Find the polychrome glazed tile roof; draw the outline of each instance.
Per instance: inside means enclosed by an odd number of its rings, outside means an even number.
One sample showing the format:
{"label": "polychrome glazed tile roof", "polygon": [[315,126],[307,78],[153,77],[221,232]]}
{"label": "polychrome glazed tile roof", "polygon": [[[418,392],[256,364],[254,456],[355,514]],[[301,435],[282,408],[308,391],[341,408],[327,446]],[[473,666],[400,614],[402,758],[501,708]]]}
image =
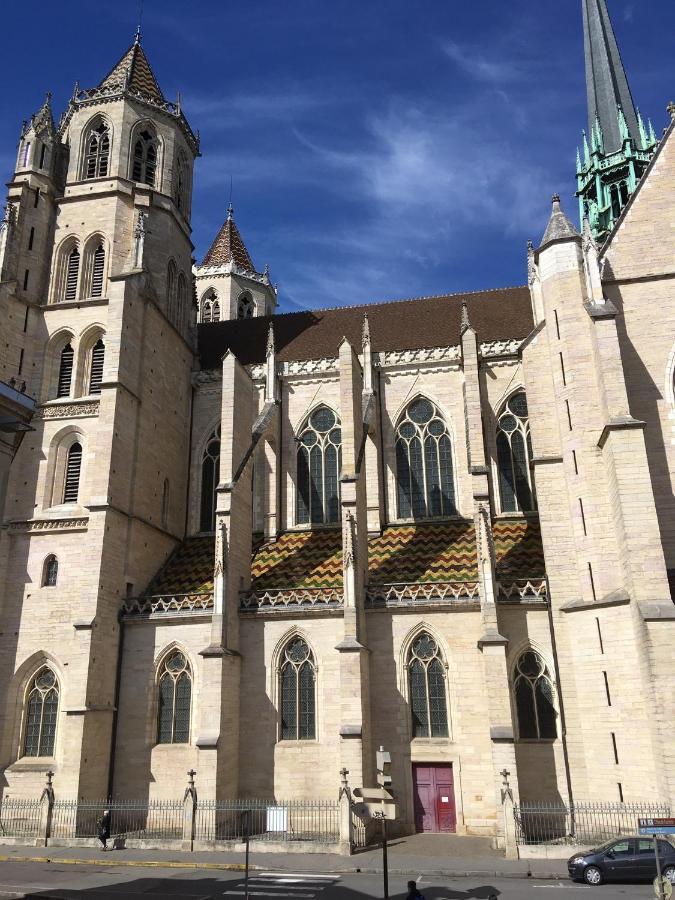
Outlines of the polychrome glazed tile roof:
{"label": "polychrome glazed tile roof", "polygon": [[138,40],[129,49],[98,86],[101,88],[122,88],[126,87],[159,102],[164,102],[164,97],[146,56]]}
{"label": "polychrome glazed tile roof", "polygon": [[525,520],[513,519],[502,519],[494,522],[493,528],[497,565],[497,578],[514,579],[543,577],[545,573],[545,566],[540,527],[537,519],[529,518]]}
{"label": "polychrome glazed tile roof", "polygon": [[476,558],[475,530],[472,522],[456,522],[413,525],[396,525],[385,528],[381,536],[369,539],[369,581],[374,584],[398,582],[438,582],[475,580],[478,576]]}
{"label": "polychrome glazed tile roof", "polygon": [[276,541],[262,545],[254,554],[252,562],[252,590],[283,589],[302,587],[337,587],[342,585],[342,566],[341,535],[339,529],[308,532],[286,532]]}
{"label": "polychrome glazed tile roof", "polygon": [[146,591],[146,595],[157,595],[180,594],[209,592],[213,590],[214,550],[214,536],[196,537],[187,539],[180,544],[153,580]]}

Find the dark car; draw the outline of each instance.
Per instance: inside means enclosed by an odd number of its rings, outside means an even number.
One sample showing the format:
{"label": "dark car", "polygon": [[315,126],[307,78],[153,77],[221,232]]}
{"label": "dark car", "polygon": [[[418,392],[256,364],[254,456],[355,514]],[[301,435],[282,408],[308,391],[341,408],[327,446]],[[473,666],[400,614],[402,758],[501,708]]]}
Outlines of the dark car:
{"label": "dark car", "polygon": [[[657,873],[653,838],[649,837],[625,837],[607,842],[596,849],[586,852],[577,853],[568,860],[568,869],[570,877],[576,881],[582,880],[591,885],[599,885],[606,881],[654,880]],[[665,839],[658,839],[658,844],[662,875],[675,885],[675,847]]]}

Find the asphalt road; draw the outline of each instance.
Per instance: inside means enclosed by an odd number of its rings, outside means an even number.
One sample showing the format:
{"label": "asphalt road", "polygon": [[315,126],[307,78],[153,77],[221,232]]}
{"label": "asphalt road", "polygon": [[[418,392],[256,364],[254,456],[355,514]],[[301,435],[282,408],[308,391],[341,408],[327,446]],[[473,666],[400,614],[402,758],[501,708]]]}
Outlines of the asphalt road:
{"label": "asphalt road", "polygon": [[[212,870],[103,866],[11,861],[0,863],[0,898],[20,897],[62,900],[112,900],[168,897],[174,900],[209,900],[213,898],[245,899],[245,886],[243,873]],[[427,900],[546,900],[583,900],[584,894],[604,900],[632,899],[653,897],[652,885],[613,885],[591,888],[566,881],[537,881],[526,879],[497,879],[490,883],[477,879],[452,879],[419,876],[418,888]],[[249,895],[254,900],[358,900],[383,897],[382,877],[378,875],[331,875],[276,873],[272,871],[251,873]],[[405,900],[407,878],[391,877],[389,893],[391,900]]]}

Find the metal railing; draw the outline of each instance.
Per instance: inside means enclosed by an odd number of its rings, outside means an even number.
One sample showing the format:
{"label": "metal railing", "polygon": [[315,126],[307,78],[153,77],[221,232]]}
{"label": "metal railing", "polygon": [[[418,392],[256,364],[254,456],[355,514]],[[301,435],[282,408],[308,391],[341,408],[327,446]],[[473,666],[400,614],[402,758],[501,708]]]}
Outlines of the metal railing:
{"label": "metal railing", "polygon": [[226,801],[198,801],[196,809],[194,837],[196,841],[233,840],[243,840],[247,833],[252,840],[276,841],[310,841],[327,843],[339,840],[339,803],[335,801],[281,801],[257,799]]}
{"label": "metal railing", "polygon": [[41,820],[42,802],[38,799],[4,797],[0,804],[0,837],[18,837],[33,838],[37,837]]}
{"label": "metal railing", "polygon": [[523,803],[514,806],[517,843],[522,845],[543,844],[581,844],[596,845],[624,834],[634,834],[637,830],[637,818],[660,817],[670,817],[671,805],[660,803],[623,803],[591,802],[574,804],[570,806],[560,803]]}
{"label": "metal railing", "polygon": [[51,826],[51,838],[97,837],[98,831],[97,823],[104,810],[110,810],[110,837],[151,838],[170,838],[181,839],[183,831],[183,802],[179,800],[151,800],[147,801],[117,800],[80,801],[76,800],[57,799],[54,803]]}

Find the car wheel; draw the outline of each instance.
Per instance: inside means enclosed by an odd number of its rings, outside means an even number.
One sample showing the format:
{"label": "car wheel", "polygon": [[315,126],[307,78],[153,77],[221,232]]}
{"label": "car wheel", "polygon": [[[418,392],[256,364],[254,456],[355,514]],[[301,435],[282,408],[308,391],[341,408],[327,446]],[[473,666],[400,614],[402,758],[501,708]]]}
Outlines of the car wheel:
{"label": "car wheel", "polygon": [[590,865],[584,871],[584,880],[588,885],[597,886],[603,884],[603,875],[600,869],[596,866]]}
{"label": "car wheel", "polygon": [[675,885],[675,866],[669,865],[663,869],[662,874],[671,884]]}

